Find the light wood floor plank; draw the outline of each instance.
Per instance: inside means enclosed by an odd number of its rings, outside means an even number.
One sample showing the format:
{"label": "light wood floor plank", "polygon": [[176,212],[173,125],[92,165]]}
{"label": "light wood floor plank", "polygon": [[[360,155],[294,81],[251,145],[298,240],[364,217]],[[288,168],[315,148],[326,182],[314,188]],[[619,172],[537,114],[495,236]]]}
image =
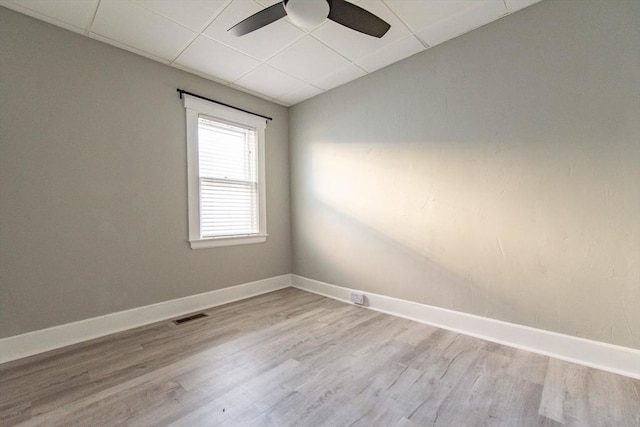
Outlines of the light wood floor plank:
{"label": "light wood floor plank", "polygon": [[0,366],[0,426],[44,426],[278,426],[406,426],[640,426],[640,385],[639,381],[491,343],[290,288],[206,310],[208,317],[177,325],[167,321],[127,331]]}

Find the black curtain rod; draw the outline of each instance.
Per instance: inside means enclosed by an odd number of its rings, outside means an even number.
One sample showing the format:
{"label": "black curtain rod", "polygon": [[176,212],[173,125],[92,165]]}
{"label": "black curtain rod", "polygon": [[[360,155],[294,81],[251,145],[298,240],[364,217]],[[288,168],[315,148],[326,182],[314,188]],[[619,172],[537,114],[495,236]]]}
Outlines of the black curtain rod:
{"label": "black curtain rod", "polygon": [[264,118],[268,120],[273,120],[273,118],[263,115],[256,113],[240,108],[218,101],[209,98],[178,88],[177,91],[180,95],[180,99],[182,99],[184,94],[190,95],[195,97],[201,99],[221,105],[237,110],[250,114]]}

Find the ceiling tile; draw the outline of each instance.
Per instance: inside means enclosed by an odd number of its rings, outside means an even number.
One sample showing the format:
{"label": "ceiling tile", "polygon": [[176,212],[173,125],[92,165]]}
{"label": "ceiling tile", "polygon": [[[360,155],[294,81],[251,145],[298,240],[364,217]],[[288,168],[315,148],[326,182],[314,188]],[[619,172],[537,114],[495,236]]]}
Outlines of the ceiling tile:
{"label": "ceiling tile", "polygon": [[305,33],[284,19],[279,20],[253,32],[240,37],[235,36],[228,32],[228,29],[257,12],[265,8],[252,1],[243,0],[232,2],[211,24],[204,32],[206,35],[260,60],[266,60],[304,35]]}
{"label": "ceiling tile", "polygon": [[274,5],[272,4],[280,3],[283,1],[281,0],[255,0],[259,3],[265,7],[268,7]]}
{"label": "ceiling tile", "polygon": [[507,13],[505,6],[502,0],[493,0],[489,1],[478,2],[475,7],[468,8],[462,12],[428,27],[416,33],[416,35],[430,46],[434,46],[443,42],[454,38],[469,31],[495,20]]}
{"label": "ceiling tile", "polygon": [[357,64],[369,72],[371,72],[413,55],[425,49],[425,47],[413,36],[400,40],[377,51],[372,54],[357,61]]}
{"label": "ceiling tile", "polygon": [[293,105],[304,100],[311,98],[325,91],[310,85],[306,85],[302,87],[279,98],[279,101],[288,105]]}
{"label": "ceiling tile", "polygon": [[225,0],[132,0],[136,3],[161,15],[173,21],[183,25],[195,31],[201,31],[205,25],[216,15],[218,14],[225,3]]}
{"label": "ceiling tile", "polygon": [[235,84],[264,94],[272,98],[279,98],[285,95],[305,86],[305,83],[291,76],[264,63],[241,78],[234,82]]}
{"label": "ceiling tile", "polygon": [[204,36],[200,36],[174,61],[181,65],[225,80],[230,82],[237,79],[261,63],[216,41],[211,40]]}
{"label": "ceiling tile", "polygon": [[542,0],[506,0],[506,4],[509,14],[527,7],[533,4],[540,2]]}
{"label": "ceiling tile", "polygon": [[349,65],[349,61],[326,46],[317,40],[310,36],[305,37],[283,51],[267,62],[279,69],[313,84],[318,81],[324,78],[336,70],[343,68]]}
{"label": "ceiling tile", "polygon": [[94,33],[90,33],[89,37],[96,40],[119,48],[150,59],[169,65],[171,64],[171,61],[167,59],[159,57],[148,52],[140,50],[125,44],[121,43],[100,35]]}
{"label": "ceiling tile", "polygon": [[144,51],[161,58],[172,60],[189,41],[197,34],[186,28],[168,20],[132,2],[120,0],[101,0],[92,28],[92,32],[135,48]]}
{"label": "ceiling tile", "polygon": [[213,75],[185,66],[175,62],[168,64],[172,67],[203,78],[213,82],[218,83],[225,86],[230,86],[229,81]]}
{"label": "ceiling tile", "polygon": [[409,30],[381,0],[364,0],[357,5],[385,20],[391,27],[387,33],[381,38],[372,37],[355,31],[329,20],[312,32],[315,37],[350,60],[354,61],[371,53],[390,43],[406,37],[411,34]]}
{"label": "ceiling tile", "polygon": [[497,0],[433,0],[427,1],[405,0],[385,0],[388,5],[414,32],[456,15],[485,2],[491,2]]}
{"label": "ceiling tile", "polygon": [[252,90],[242,86],[236,85],[232,83],[228,86],[230,87],[237,90],[254,96],[260,98],[268,100],[268,101],[280,103],[278,101],[271,96],[267,95],[263,93]]}
{"label": "ceiling tile", "polygon": [[46,17],[47,22],[56,21],[63,23],[82,30],[87,29],[90,24],[98,4],[98,0],[90,0],[79,2],[76,0],[59,0],[54,2],[50,0],[12,0],[7,4],[10,8],[12,4],[20,7],[19,11],[23,12],[23,7],[29,11],[34,12],[43,16],[33,16],[41,19]]}
{"label": "ceiling tile", "polygon": [[367,73],[357,66],[353,64],[349,64],[349,65],[341,69],[314,83],[314,85],[327,90],[337,87],[348,82],[356,79],[366,74]]}

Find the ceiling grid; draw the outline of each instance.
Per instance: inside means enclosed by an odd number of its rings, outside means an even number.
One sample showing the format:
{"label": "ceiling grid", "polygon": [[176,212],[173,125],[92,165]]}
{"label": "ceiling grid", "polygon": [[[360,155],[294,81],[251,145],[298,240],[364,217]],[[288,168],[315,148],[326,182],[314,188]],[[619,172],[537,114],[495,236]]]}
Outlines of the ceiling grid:
{"label": "ceiling grid", "polygon": [[33,17],[225,85],[253,94],[288,107],[484,25],[539,1],[535,0],[356,0],[351,2],[385,20],[392,26],[383,37],[378,38],[357,32],[329,20],[309,30],[298,28],[287,16],[240,38],[226,31],[245,18],[276,3],[280,0],[0,0],[1,5]]}

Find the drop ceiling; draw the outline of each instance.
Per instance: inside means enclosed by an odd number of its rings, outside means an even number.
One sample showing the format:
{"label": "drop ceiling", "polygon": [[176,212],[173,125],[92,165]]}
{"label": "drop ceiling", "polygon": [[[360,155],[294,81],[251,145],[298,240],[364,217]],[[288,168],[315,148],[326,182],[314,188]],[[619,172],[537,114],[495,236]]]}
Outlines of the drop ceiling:
{"label": "drop ceiling", "polygon": [[352,2],[386,20],[392,27],[380,40],[348,29],[328,20],[311,30],[302,30],[285,18],[243,37],[234,37],[227,30],[241,20],[279,1],[275,0],[0,0],[0,5],[171,66],[287,106],[292,105],[372,72],[524,8],[541,0],[361,0]]}

